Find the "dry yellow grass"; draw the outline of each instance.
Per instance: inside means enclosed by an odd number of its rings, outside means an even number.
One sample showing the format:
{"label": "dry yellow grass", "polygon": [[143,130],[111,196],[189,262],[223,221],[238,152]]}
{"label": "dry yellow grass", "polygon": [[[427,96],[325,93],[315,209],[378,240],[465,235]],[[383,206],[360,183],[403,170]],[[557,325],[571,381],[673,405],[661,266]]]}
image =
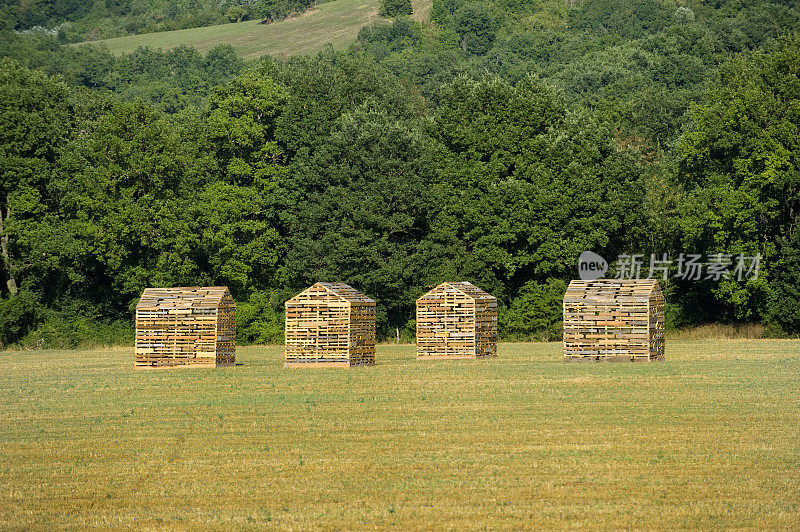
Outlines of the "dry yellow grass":
{"label": "dry yellow grass", "polygon": [[154,528],[432,529],[609,528],[794,528],[800,519],[800,341],[717,340],[668,342],[666,362],[645,364],[567,364],[561,361],[559,344],[501,344],[497,360],[416,362],[413,346],[380,346],[377,367],[346,370],[284,370],[280,347],[239,348],[239,367],[218,370],[134,371],[132,350],[2,352],[0,385],[2,460],[0,467],[0,529],[113,527]]}
{"label": "dry yellow grass", "polygon": [[668,339],[681,340],[735,339],[759,339],[763,338],[765,334],[764,325],[757,323],[736,325],[728,324],[710,324],[676,330],[667,333]]}

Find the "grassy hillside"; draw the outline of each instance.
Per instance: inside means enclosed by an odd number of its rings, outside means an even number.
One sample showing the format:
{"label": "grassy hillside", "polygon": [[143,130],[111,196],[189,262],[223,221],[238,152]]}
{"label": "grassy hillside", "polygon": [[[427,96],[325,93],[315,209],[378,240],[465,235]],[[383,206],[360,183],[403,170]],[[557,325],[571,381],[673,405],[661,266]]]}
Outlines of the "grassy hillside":
{"label": "grassy hillside", "polygon": [[348,370],[284,370],[279,347],[239,348],[237,368],[134,371],[132,350],[0,352],[0,404],[3,459],[0,471],[0,529],[133,528],[430,529],[563,529],[568,527],[672,529],[681,528],[795,528],[800,519],[797,472],[800,468],[800,341],[742,341],[669,342],[665,363],[566,364],[560,358],[560,344],[501,344],[497,360],[416,362],[413,346],[380,346],[377,367]]}
{"label": "grassy hillside", "polygon": [[[193,47],[204,53],[220,43],[229,44],[235,47],[240,56],[247,58],[265,55],[284,56],[316,52],[329,43],[336,48],[344,48],[355,39],[361,27],[379,18],[378,13],[379,0],[335,0],[323,4],[297,17],[265,25],[255,21],[174,31],[153,33],[95,41],[91,44],[106,46],[112,53],[119,54],[133,51],[139,47],[168,49],[182,45]],[[420,20],[427,19],[432,0],[415,0],[413,4],[416,12],[415,17]]]}

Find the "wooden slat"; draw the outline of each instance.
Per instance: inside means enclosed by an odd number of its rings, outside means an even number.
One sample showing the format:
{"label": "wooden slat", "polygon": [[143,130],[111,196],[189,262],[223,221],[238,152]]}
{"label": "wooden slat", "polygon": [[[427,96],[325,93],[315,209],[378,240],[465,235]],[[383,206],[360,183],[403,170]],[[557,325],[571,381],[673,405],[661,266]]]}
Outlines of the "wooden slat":
{"label": "wooden slat", "polygon": [[593,281],[572,281],[565,294],[563,304],[563,338],[565,359],[569,361],[630,360],[662,360],[664,356],[664,298],[657,281],[653,279],[633,280],[615,280],[601,279]]}
{"label": "wooden slat", "polygon": [[316,283],[285,303],[285,367],[304,367],[373,365],[375,361],[375,332],[376,306],[374,301],[345,283]]}
{"label": "wooden slat", "polygon": [[417,359],[446,358],[474,358],[497,355],[497,301],[493,296],[467,282],[446,282],[439,285],[418,299],[416,303],[416,323]]}
{"label": "wooden slat", "polygon": [[235,338],[236,334],[235,303],[226,287],[178,287],[174,288],[147,288],[143,293],[136,310],[135,355],[135,368],[196,367],[222,366],[235,364]]}

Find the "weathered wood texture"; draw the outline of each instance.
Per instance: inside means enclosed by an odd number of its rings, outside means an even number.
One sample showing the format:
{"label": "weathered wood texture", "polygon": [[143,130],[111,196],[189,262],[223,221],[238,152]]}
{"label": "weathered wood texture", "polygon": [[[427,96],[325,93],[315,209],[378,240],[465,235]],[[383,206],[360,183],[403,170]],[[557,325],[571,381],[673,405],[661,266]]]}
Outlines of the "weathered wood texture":
{"label": "weathered wood texture", "polygon": [[376,302],[344,283],[317,283],[285,302],[285,366],[290,367],[302,367],[371,365],[375,363],[375,332]]}
{"label": "weathered wood texture", "polygon": [[135,364],[137,368],[218,366],[234,364],[236,327],[235,302],[226,287],[179,287],[175,288],[146,288],[136,306]]}
{"label": "weathered wood texture", "polygon": [[657,280],[652,279],[630,280],[600,279],[592,281],[572,280],[565,294],[563,305],[563,335],[565,359],[569,361],[610,360],[626,360],[635,361],[664,359],[664,298]]}
{"label": "weathered wood texture", "polygon": [[445,282],[430,290],[416,301],[416,321],[417,359],[458,358],[473,358],[497,355],[497,299],[486,292],[468,282]]}

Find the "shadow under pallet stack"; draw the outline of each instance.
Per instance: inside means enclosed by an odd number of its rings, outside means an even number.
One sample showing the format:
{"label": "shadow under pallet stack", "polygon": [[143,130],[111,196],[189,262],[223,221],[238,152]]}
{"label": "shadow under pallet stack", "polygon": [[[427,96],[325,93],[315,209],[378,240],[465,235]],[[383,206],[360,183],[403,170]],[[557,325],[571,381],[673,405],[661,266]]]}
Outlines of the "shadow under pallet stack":
{"label": "shadow under pallet stack", "polygon": [[563,304],[563,318],[564,328],[563,337],[565,361],[637,361],[660,360],[664,358],[664,298],[657,281],[653,279],[630,280],[601,279],[590,281],[572,281],[565,294]]}
{"label": "shadow under pallet stack", "polygon": [[417,359],[442,359],[477,358],[497,355],[497,299],[469,282],[445,282],[430,290],[416,301],[416,321]]}
{"label": "shadow under pallet stack", "polygon": [[235,341],[236,329],[235,302],[226,287],[178,287],[174,288],[146,288],[136,308],[135,368],[215,367],[235,364]]}
{"label": "shadow under pallet stack", "polygon": [[313,285],[285,303],[285,367],[345,367],[375,364],[375,342],[376,302],[345,283],[319,283]]}

